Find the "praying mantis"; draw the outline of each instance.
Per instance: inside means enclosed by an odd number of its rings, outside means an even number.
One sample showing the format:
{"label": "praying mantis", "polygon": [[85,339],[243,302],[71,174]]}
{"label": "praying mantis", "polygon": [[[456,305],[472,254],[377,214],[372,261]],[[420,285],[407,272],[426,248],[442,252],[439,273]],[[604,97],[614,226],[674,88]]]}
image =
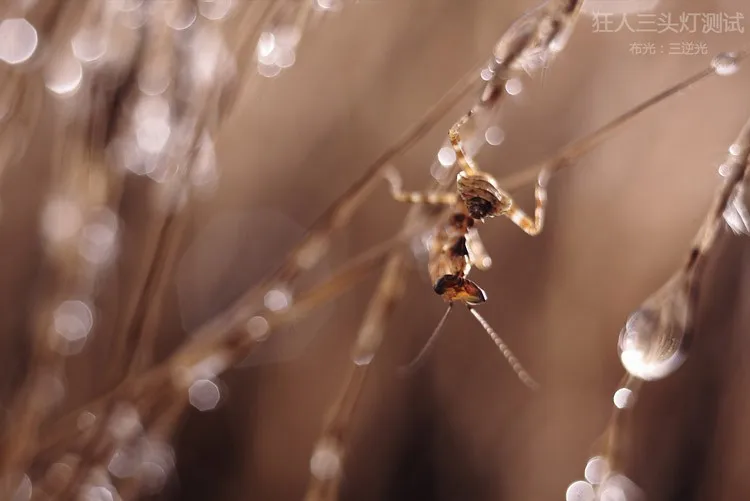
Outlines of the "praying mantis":
{"label": "praying mantis", "polygon": [[401,187],[401,181],[396,171],[391,169],[386,172],[386,179],[390,182],[392,197],[399,202],[445,206],[449,207],[449,214],[445,221],[436,227],[429,250],[428,269],[434,291],[448,303],[448,308],[427,342],[414,360],[408,365],[407,369],[415,367],[434,343],[454,304],[458,302],[464,304],[493,340],[522,382],[534,390],[539,386],[520,363],[499,335],[474,308],[488,300],[487,295],[479,285],[467,277],[473,266],[487,270],[491,262],[481,241],[477,227],[487,219],[499,216],[505,216],[530,236],[537,236],[543,229],[550,169],[540,170],[535,187],[536,205],[533,218],[526,214],[507,192],[501,189],[493,175],[482,171],[464,150],[460,130],[472,117],[472,110],[459,119],[451,128],[448,135],[460,170],[457,176],[455,192],[404,192]]}

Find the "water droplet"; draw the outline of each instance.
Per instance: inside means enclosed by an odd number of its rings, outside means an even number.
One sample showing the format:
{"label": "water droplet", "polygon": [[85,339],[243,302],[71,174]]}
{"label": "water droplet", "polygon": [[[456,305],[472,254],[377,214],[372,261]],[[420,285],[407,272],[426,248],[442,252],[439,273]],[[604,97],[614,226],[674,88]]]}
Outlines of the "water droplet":
{"label": "water droplet", "polygon": [[353,362],[358,366],[365,366],[370,364],[374,358],[375,354],[373,350],[359,350],[355,352],[352,358]]}
{"label": "water droplet", "polygon": [[315,0],[315,4],[318,9],[326,11],[336,11],[340,10],[343,6],[343,0]]}
{"label": "water droplet", "polygon": [[500,127],[496,126],[491,126],[486,130],[485,135],[485,139],[487,143],[491,145],[496,146],[502,143],[504,139],[504,132]]}
{"label": "water droplet", "polygon": [[143,5],[144,0],[115,0],[120,4],[116,7],[121,11],[124,12],[131,12],[139,9]]}
{"label": "water droplet", "polygon": [[225,73],[225,64],[229,59],[229,51],[219,30],[201,29],[193,39],[191,46],[189,66],[192,78],[200,85],[210,85],[215,83],[217,79],[222,77]]}
{"label": "water droplet", "polygon": [[609,466],[607,460],[603,457],[597,456],[589,459],[585,468],[584,477],[590,483],[596,485],[601,483],[606,477],[609,471]]}
{"label": "water droplet", "polygon": [[587,482],[579,480],[572,483],[567,488],[565,497],[566,501],[594,501],[595,497],[595,493],[592,485]]}
{"label": "water droplet", "polygon": [[148,96],[158,96],[166,92],[172,81],[172,77],[165,67],[153,67],[148,67],[139,73],[137,80],[139,90],[144,94]]}
{"label": "water droplet", "polygon": [[293,25],[291,25],[278,27],[274,34],[278,46],[288,48],[292,48],[296,47],[301,39],[302,33],[300,29]]}
{"label": "water droplet", "polygon": [[109,472],[116,477],[121,478],[127,478],[133,476],[136,470],[137,463],[134,454],[129,453],[130,451],[122,449],[117,449],[112,455],[107,467]]}
{"label": "water droplet", "polygon": [[181,31],[187,29],[194,24],[197,18],[197,14],[194,8],[190,3],[184,2],[178,2],[180,4],[175,6],[166,13],[166,22],[169,27],[177,31]]}
{"label": "water droplet", "polygon": [[325,440],[317,444],[310,459],[310,470],[313,476],[321,480],[329,480],[338,476],[341,468],[341,457],[338,446],[329,440]]}
{"label": "water droplet", "polygon": [[83,497],[84,501],[114,501],[114,496],[111,490],[105,486],[96,485],[98,486],[91,486],[87,489],[84,490],[84,495]]}
{"label": "water droplet", "polygon": [[725,52],[717,55],[712,59],[711,64],[716,74],[724,76],[733,74],[737,72],[739,68],[737,53]]}
{"label": "water droplet", "polygon": [[718,171],[720,175],[720,176],[725,177],[729,176],[733,171],[736,166],[732,164],[728,163],[723,163],[719,166]]}
{"label": "water droplet", "polygon": [[296,261],[299,266],[304,269],[310,269],[318,263],[328,249],[330,242],[328,238],[320,235],[315,235],[308,241],[304,243],[302,248],[297,252]]}
{"label": "water droplet", "polygon": [[723,215],[724,220],[732,232],[738,235],[742,234],[746,235],[750,235],[750,216],[744,200],[744,185],[738,183],[735,187],[727,202]]}
{"label": "water droplet", "polygon": [[44,79],[46,87],[55,94],[62,96],[69,96],[75,93],[80,87],[83,77],[83,69],[79,60],[69,55],[66,55],[52,59],[45,72]]}
{"label": "water droplet", "polygon": [[93,325],[93,315],[90,307],[84,302],[77,300],[70,300],[62,302],[53,313],[53,327],[56,334],[61,337],[64,343],[61,347],[65,354],[72,354],[80,352],[86,339],[90,332]]}
{"label": "water droplet", "polygon": [[55,197],[47,202],[43,211],[41,225],[43,235],[52,243],[59,243],[72,237],[80,230],[82,223],[82,216],[78,204],[72,200],[64,197]]}
{"label": "water droplet", "polygon": [[148,14],[146,9],[141,7],[128,11],[123,9],[118,17],[118,19],[121,25],[131,30],[138,30],[146,24]]}
{"label": "water droplet", "polygon": [[232,0],[198,0],[198,8],[201,15],[207,19],[212,20],[220,20],[225,18],[228,14],[232,5]]}
{"label": "water droplet", "polygon": [[142,427],[139,414],[136,408],[129,404],[119,404],[112,413],[108,427],[109,431],[116,440],[120,441],[124,441],[134,436],[142,431]]}
{"label": "water droplet", "polygon": [[92,413],[88,411],[84,411],[78,416],[76,424],[78,429],[81,431],[84,431],[91,428],[96,420],[96,416]]}
{"label": "water droplet", "polygon": [[633,393],[631,389],[625,388],[620,388],[614,393],[613,397],[613,401],[615,406],[620,409],[631,407],[633,403]]}
{"label": "water droplet", "polygon": [[258,73],[262,76],[268,78],[272,78],[278,76],[281,72],[281,68],[275,64],[266,64],[259,62],[257,65]]}
{"label": "water droplet", "polygon": [[520,93],[523,89],[523,85],[520,79],[516,78],[510,78],[505,84],[505,88],[506,92],[510,95],[516,95]]}
{"label": "water droplet", "polygon": [[683,345],[686,329],[691,320],[691,314],[688,293],[689,282],[686,275],[679,274],[668,282],[641,305],[629,318],[620,335],[618,347],[622,364],[630,374],[643,380],[657,380],[669,375],[683,364],[686,354]]}
{"label": "water droplet", "polygon": [[140,483],[145,493],[153,495],[161,491],[166,484],[167,476],[167,471],[162,465],[149,461],[143,461],[139,467],[137,475]]}
{"label": "water droplet", "polygon": [[296,60],[296,55],[294,50],[289,48],[285,48],[283,49],[278,49],[274,51],[275,55],[275,64],[283,69],[293,66]]}
{"label": "water droplet", "polygon": [[258,342],[265,341],[268,337],[270,330],[267,320],[261,316],[254,316],[247,321],[246,326],[247,331],[253,341]]}
{"label": "water droplet", "polygon": [[53,490],[63,487],[71,480],[73,473],[73,469],[80,461],[80,457],[73,454],[67,454],[50,466],[45,474],[44,479],[45,484],[53,487]]}
{"label": "water droplet", "polygon": [[259,37],[257,48],[257,53],[259,60],[266,58],[271,55],[276,45],[275,41],[275,37],[273,33],[269,32],[263,32]]}
{"label": "water droplet", "polygon": [[74,55],[82,62],[93,62],[103,57],[107,50],[108,46],[107,38],[98,30],[94,29],[82,29],[71,39],[71,45]]}
{"label": "water droplet", "polygon": [[133,110],[134,118],[138,121],[142,121],[150,118],[155,119],[168,120],[170,116],[171,105],[163,96],[154,96],[146,95],[140,97],[135,105]]}
{"label": "water droplet", "polygon": [[205,379],[199,379],[192,384],[188,391],[190,404],[200,411],[206,411],[214,409],[218,404],[221,398],[221,392],[219,386],[211,380]]}
{"label": "water droplet", "polygon": [[143,487],[146,493],[154,494],[162,490],[167,481],[168,475],[174,468],[175,464],[175,456],[174,451],[171,446],[161,441],[147,440],[141,441],[141,463],[138,468],[136,475]]}
{"label": "water droplet", "polygon": [[264,297],[264,305],[270,310],[276,312],[288,308],[291,302],[291,293],[284,288],[274,288],[267,292]]}
{"label": "water droplet", "polygon": [[26,19],[20,18],[13,18],[0,21],[0,59],[9,64],[20,64],[29,60],[37,49],[38,43],[38,35],[36,30]]}
{"label": "water droplet", "polygon": [[171,132],[171,128],[167,120],[156,118],[147,118],[138,123],[136,131],[136,140],[139,147],[146,153],[157,154],[163,150],[169,139]]}
{"label": "water droplet", "polygon": [[110,262],[114,256],[116,247],[118,231],[118,219],[116,213],[105,207],[96,210],[89,218],[89,222],[82,228],[81,235],[78,246],[79,252],[87,261],[93,265],[101,266]]}
{"label": "water droplet", "polygon": [[453,148],[449,146],[445,146],[440,149],[437,156],[439,163],[445,167],[451,166],[455,163],[457,158],[456,153]]}
{"label": "water droplet", "polygon": [[142,455],[145,461],[149,461],[157,464],[161,466],[166,470],[171,470],[175,465],[175,452],[171,445],[162,441],[150,439],[147,439],[142,442]]}

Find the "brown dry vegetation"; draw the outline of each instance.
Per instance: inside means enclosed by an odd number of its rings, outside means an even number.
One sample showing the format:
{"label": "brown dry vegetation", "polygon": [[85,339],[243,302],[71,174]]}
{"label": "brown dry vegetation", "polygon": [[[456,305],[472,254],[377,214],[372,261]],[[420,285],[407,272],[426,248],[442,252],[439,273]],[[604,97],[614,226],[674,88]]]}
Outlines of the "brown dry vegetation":
{"label": "brown dry vegetation", "polygon": [[[432,291],[421,260],[409,264],[406,290],[394,312],[354,415],[341,499],[362,501],[382,499],[563,499],[567,484],[579,478],[612,411],[612,395],[623,373],[615,345],[626,316],[681,265],[720,181],[715,170],[750,113],[750,71],[745,63],[737,75],[710,78],[649,110],[585,158],[552,179],[545,232],[532,239],[504,219],[483,226],[483,239],[494,260],[492,270],[472,275],[490,295],[481,311],[543,387],[534,394],[521,384],[483,332],[464,311],[455,312],[423,369],[407,379],[396,372],[418,352],[445,307]],[[356,1],[305,33],[295,66],[273,79],[258,80],[235,106],[216,143],[222,180],[210,198],[197,198],[178,216],[185,229],[161,303],[146,305],[161,310],[155,358],[163,360],[194,330],[274,269],[322,212],[391,144],[469,70],[485,60],[500,35],[531,4],[477,0]],[[310,452],[351,361],[349,353],[378,276],[374,275],[293,327],[287,327],[243,367],[222,375],[223,402],[214,412],[187,412],[176,436],[177,473],[155,500],[289,500],[302,498],[308,483]],[[645,385],[635,410],[625,470],[652,500],[739,500],[750,496],[747,381],[747,237],[725,237],[710,258],[697,320],[698,334],[686,364],[669,379]],[[507,100],[498,119],[506,138],[500,146],[485,146],[476,161],[499,179],[541,160],[647,98],[707,66],[713,54],[746,46],[749,34],[679,35],[638,33],[594,33],[589,16],[582,16],[570,43],[545,73],[525,82],[524,92]],[[45,105],[27,154],[5,172],[0,189],[3,205],[0,264],[0,401],[6,409],[26,372],[34,307],[46,270],[37,230],[41,204],[48,192],[55,107]],[[102,288],[95,335],[83,354],[68,359],[65,400],[54,416],[64,415],[112,387],[112,366],[128,366],[115,358],[117,344],[108,333],[123,329],[122,309],[148,256],[154,214],[144,202],[148,182],[129,178],[120,207],[123,233],[119,261]],[[393,236],[409,209],[392,201],[383,182],[334,241],[322,264],[303,283],[320,282],[349,258]],[[424,139],[395,162],[409,188],[419,189],[430,181],[428,169],[450,126],[476,100],[473,94],[440,120]],[[706,41],[709,56],[631,55],[627,48],[632,41],[653,41],[658,45],[681,40]],[[747,8],[740,0],[661,2],[653,12],[736,12]],[[534,203],[531,188],[516,193],[528,208]]]}

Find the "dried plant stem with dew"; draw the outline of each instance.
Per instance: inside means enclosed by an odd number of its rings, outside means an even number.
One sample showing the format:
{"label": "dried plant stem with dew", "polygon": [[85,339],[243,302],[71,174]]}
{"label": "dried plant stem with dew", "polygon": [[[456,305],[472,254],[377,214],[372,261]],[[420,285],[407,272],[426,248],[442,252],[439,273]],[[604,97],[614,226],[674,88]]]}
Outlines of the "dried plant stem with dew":
{"label": "dried plant stem with dew", "polygon": [[645,382],[663,379],[679,369],[688,355],[695,333],[693,317],[697,309],[701,284],[705,279],[705,263],[715,247],[724,228],[729,228],[734,234],[750,235],[750,220],[744,199],[750,167],[750,119],[748,119],[734,142],[730,145],[728,154],[719,171],[724,178],[723,183],[718,189],[704,222],[699,229],[683,266],[672,275],[663,286],[646,299],[628,318],[619,338],[618,347],[621,360],[627,372],[613,397],[615,407],[607,427],[600,440],[603,446],[601,454],[590,459],[585,479],[596,487],[587,487],[579,481],[574,483],[577,489],[588,489],[602,499],[625,497],[630,500],[639,490],[623,473],[623,445],[628,439],[627,416],[637,403],[639,391]]}
{"label": "dried plant stem with dew", "polygon": [[[116,91],[135,102],[136,113],[140,102],[164,98],[175,99],[181,90],[192,97],[181,119],[194,138],[187,140],[186,157],[194,156],[196,142],[205,142],[206,134],[217,131],[220,121],[232,107],[231,102],[237,95],[227,95],[225,85],[207,85],[204,77],[180,83],[179,79],[185,75],[174,72],[178,68],[191,69],[191,61],[175,62],[175,58],[191,54],[176,53],[174,30],[181,30],[190,25],[181,25],[179,19],[195,23],[197,18],[188,14],[197,7],[189,0],[149,6],[145,35],[137,41],[127,29],[124,38],[132,44],[119,47],[124,57],[107,63],[104,68],[93,66],[85,73],[77,61],[61,68],[57,61],[69,57],[64,47],[70,47],[78,60],[89,62],[102,57],[82,42],[92,42],[89,35],[98,34],[110,44],[121,34],[122,28],[114,23],[114,18],[140,15],[139,6],[125,8],[114,2],[107,4],[96,2],[40,2],[36,5],[23,7],[21,11],[3,12],[9,15],[27,15],[38,28],[52,40],[58,40],[60,50],[41,52],[36,50],[36,42],[28,48],[27,58],[35,54],[49,65],[46,85],[53,94],[64,95],[78,92],[81,86],[93,87],[97,79],[108,79],[111,74],[131,74],[133,79],[124,83],[136,83],[144,93],[147,86],[178,80],[167,92],[160,92],[159,98],[141,97],[125,85]],[[179,246],[180,227],[185,218],[173,213],[174,206],[185,196],[182,185],[193,173],[189,164],[187,169],[178,169],[180,178],[171,184],[167,209],[155,217],[153,243],[133,295],[151,298],[150,306],[160,301]],[[28,404],[31,388],[20,391],[13,420],[19,427],[7,435],[0,465],[5,473],[23,471],[26,458],[37,445],[35,436],[43,415]],[[127,348],[135,346],[135,354],[129,371],[131,375],[150,365],[152,345],[157,332],[159,309],[147,309],[136,300],[125,315],[124,335],[115,337]],[[4,81],[2,87],[3,101],[15,105],[5,117],[14,119],[1,125],[24,126],[24,118],[35,118],[39,111],[23,110],[28,101],[38,105],[42,99],[26,99],[36,87],[22,78],[13,65],[24,62],[20,59],[5,61],[12,64],[1,69],[11,73],[11,78]],[[241,56],[254,49],[260,31],[282,7],[292,5],[284,1],[269,1],[263,7],[255,29],[243,30],[233,52]],[[94,131],[107,131],[107,123],[118,123],[119,106],[103,107],[92,101],[89,115],[102,117],[107,122],[89,127]],[[110,137],[103,137],[100,143],[81,147],[102,158]],[[78,75],[78,80],[69,81],[71,67],[88,76],[88,82]],[[257,9],[250,6],[245,9],[243,20],[249,23]],[[208,19],[218,19],[215,9],[201,12]],[[57,373],[61,371],[65,360],[55,354]],[[19,21],[34,34],[34,26],[19,17]],[[23,150],[16,139],[12,147],[16,155]],[[248,76],[246,65],[240,65],[240,75]],[[92,183],[82,191],[102,188]],[[128,353],[121,353],[117,360],[128,360]],[[13,474],[2,476],[14,485]],[[113,363],[112,372],[117,380],[118,367]],[[3,140],[13,139],[14,134],[3,134]],[[25,385],[33,388],[35,375]],[[142,46],[142,51],[122,49]],[[85,464],[74,467],[85,473]],[[302,30],[307,23],[298,24],[296,28]],[[207,30],[193,30],[199,36]],[[21,139],[29,138],[31,134],[22,134]],[[141,32],[142,25],[131,28]],[[207,70],[205,61],[197,61]],[[296,16],[302,21],[310,16]],[[66,137],[61,130],[57,137]],[[45,374],[52,381],[54,374]],[[114,175],[118,170],[108,169]],[[308,7],[297,9],[307,12]],[[11,149],[2,147],[3,153]]]}
{"label": "dried plant stem with dew", "polygon": [[[58,191],[49,201],[43,215],[43,227],[50,271],[47,290],[37,308],[34,320],[34,334],[29,371],[9,414],[23,418],[10,420],[7,425],[7,441],[0,457],[0,491],[9,498],[31,461],[40,426],[62,394],[51,393],[65,391],[61,381],[66,356],[79,352],[93,328],[93,305],[98,275],[110,264],[117,234],[117,217],[111,209],[119,200],[121,179],[115,171],[109,170],[92,145],[101,143],[103,127],[102,116],[93,109],[104,96],[100,92],[91,100],[92,108],[71,124],[62,124],[63,129],[79,128],[78,141],[58,139],[58,153],[62,161],[56,176]],[[72,211],[81,221],[73,226],[60,225],[57,218]],[[60,130],[57,138],[65,137],[64,130]],[[93,234],[100,236],[102,240],[94,239]]]}
{"label": "dried plant stem with dew", "polygon": [[[190,358],[196,359],[191,365],[201,358],[200,353],[207,358],[212,351],[204,352],[206,340],[221,345],[221,336],[226,336],[236,329],[243,329],[245,322],[257,312],[263,312],[263,296],[279,282],[288,282],[316,264],[325,252],[332,232],[346,226],[357,208],[363,203],[379,181],[379,175],[388,163],[406,151],[430,130],[431,126],[462,98],[479,79],[474,71],[463,79],[450,91],[413,127],[391,148],[378,158],[365,172],[360,181],[354,184],[320,219],[304,239],[291,253],[279,270],[261,284],[246,293],[230,308],[199,329],[184,348],[192,354]],[[61,453],[58,447],[76,439],[79,434],[75,424],[81,412],[87,411],[98,413],[106,400],[112,398],[113,393],[60,420],[48,433],[48,439],[42,442],[40,451]],[[391,244],[386,242],[383,247],[372,251],[385,252]],[[292,311],[300,310],[298,305]]]}

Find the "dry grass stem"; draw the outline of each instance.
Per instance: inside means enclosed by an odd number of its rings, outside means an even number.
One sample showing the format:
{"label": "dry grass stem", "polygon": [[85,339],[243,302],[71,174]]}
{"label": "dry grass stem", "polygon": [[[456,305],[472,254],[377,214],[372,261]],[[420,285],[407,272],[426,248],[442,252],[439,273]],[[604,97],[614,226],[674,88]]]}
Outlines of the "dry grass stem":
{"label": "dry grass stem", "polygon": [[[680,339],[664,339],[671,345],[669,349],[676,350],[683,349],[682,358],[688,356],[693,337],[695,333],[693,314],[697,309],[701,285],[705,279],[703,272],[705,261],[715,247],[722,229],[729,228],[736,233],[750,234],[750,220],[744,219],[734,211],[744,209],[744,189],[746,185],[750,168],[750,120],[749,118],[730,147],[729,152],[722,166],[723,183],[717,190],[705,220],[696,233],[692,247],[683,266],[674,273],[652,297],[656,297],[663,291],[674,291],[673,283],[683,289],[686,300],[687,316],[678,335]],[[627,443],[630,430],[627,424],[627,420],[638,400],[638,395],[645,381],[636,374],[626,373],[618,387],[630,391],[627,401],[616,406],[600,441],[603,445],[602,457],[606,460],[611,476],[621,470],[624,460],[622,446]],[[660,335],[668,336],[667,332]],[[668,302],[663,307],[668,308]],[[602,485],[606,487],[606,480]]]}

